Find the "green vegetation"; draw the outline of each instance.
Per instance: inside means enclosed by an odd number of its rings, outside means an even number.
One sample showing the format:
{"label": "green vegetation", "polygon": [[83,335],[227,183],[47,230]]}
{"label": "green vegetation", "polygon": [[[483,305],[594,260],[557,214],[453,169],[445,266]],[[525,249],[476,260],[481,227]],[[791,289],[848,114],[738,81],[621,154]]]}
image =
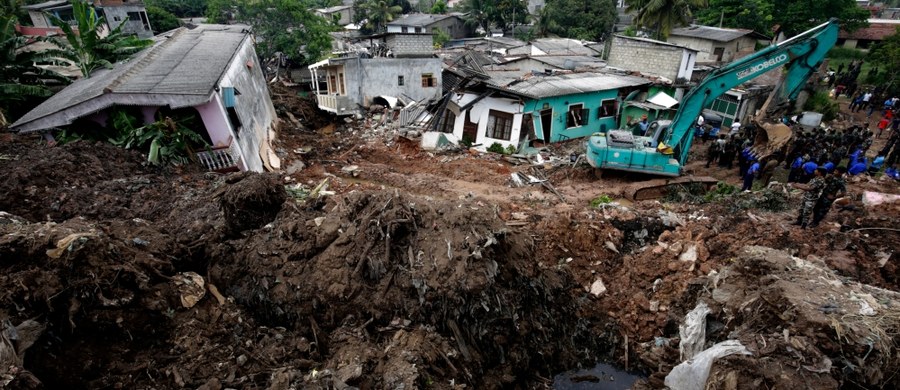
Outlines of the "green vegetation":
{"label": "green vegetation", "polygon": [[443,45],[451,39],[450,35],[442,29],[438,29],[433,36],[433,44],[436,50],[444,46]]}
{"label": "green vegetation", "polygon": [[55,56],[66,60],[78,66],[83,76],[88,79],[94,71],[102,67],[111,68],[114,63],[128,59],[131,55],[152,44],[151,40],[140,39],[134,36],[126,35],[122,32],[123,23],[111,31],[106,36],[102,36],[106,26],[103,18],[98,16],[93,7],[84,0],[76,0],[72,2],[74,19],[78,30],[74,29],[69,23],[53,15],[49,15],[52,23],[63,31],[65,40],[56,42],[61,49],[48,51],[44,54]]}
{"label": "green vegetation", "polygon": [[201,17],[206,14],[207,0],[143,0],[148,10],[148,17],[149,15],[149,7],[156,7],[166,11],[179,18]]}
{"label": "green vegetation", "polygon": [[689,25],[693,19],[693,10],[698,10],[707,6],[707,0],[626,0],[627,10],[635,14],[634,22],[637,26],[651,30],[655,32],[654,37],[659,40],[666,40],[669,34],[673,28]]}
{"label": "green vegetation", "polygon": [[677,186],[670,189],[663,201],[670,203],[693,204],[721,203],[730,212],[738,212],[750,209],[756,209],[770,211],[785,211],[789,206],[789,199],[784,192],[773,189],[763,189],[750,193],[743,193],[738,191],[737,187],[724,182],[718,182],[715,188],[706,192],[704,185],[697,183]]}
{"label": "green vegetation", "polygon": [[402,11],[402,7],[398,5],[392,5],[389,1],[381,0],[371,0],[361,5],[361,9],[367,22],[366,25],[372,32],[379,33],[386,31],[386,24],[394,20]]}
{"label": "green vegetation", "polygon": [[148,161],[156,165],[176,165],[186,163],[194,158],[195,152],[209,146],[207,142],[192,128],[196,122],[196,117],[190,116],[174,119],[168,116],[163,116],[155,122],[140,126],[139,113],[127,108],[117,108],[110,111],[107,126],[102,127],[91,122],[81,121],[70,126],[58,133],[56,138],[58,142],[65,143],[81,140],[100,142],[107,142],[124,148],[141,150],[147,153]]}
{"label": "green vegetation", "polygon": [[602,205],[608,204],[613,202],[613,199],[609,196],[605,194],[601,194],[601,195],[591,200],[590,205],[591,208],[596,208]]}
{"label": "green vegetation", "polygon": [[809,97],[803,106],[803,110],[818,112],[823,115],[822,121],[830,121],[835,119],[840,110],[839,104],[831,99],[828,93],[824,91],[817,91]]}
{"label": "green vegetation", "polygon": [[146,9],[148,18],[154,34],[160,34],[160,33],[172,30],[181,26],[181,21],[173,14],[161,8],[153,6],[147,6]]}
{"label": "green vegetation", "polygon": [[447,13],[447,3],[442,0],[437,0],[432,6],[429,13],[434,14],[443,14]]}
{"label": "green vegetation", "polygon": [[502,154],[506,154],[506,150],[500,143],[494,142],[491,146],[487,148],[487,151],[490,152]]}
{"label": "green vegetation", "polygon": [[882,82],[895,86],[896,76],[900,68],[900,27],[898,27],[893,34],[888,37],[883,41],[873,47],[868,57],[871,62],[879,66],[881,78],[875,77],[875,82]]}
{"label": "green vegetation", "polygon": [[554,34],[575,39],[598,41],[610,33],[617,19],[617,15],[615,7],[615,0],[584,1],[580,0],[547,0],[546,4],[538,21],[538,35]]}
{"label": "green vegetation", "polygon": [[[44,80],[53,80],[68,84],[69,79],[57,73],[40,67],[40,65],[50,65],[56,62],[54,56],[45,52],[41,53],[21,50],[29,43],[30,39],[17,34],[15,30],[16,18],[12,16],[0,17],[0,64],[0,128],[4,127],[10,122],[18,118],[8,116],[10,112],[25,112],[39,98],[49,97],[52,93],[44,84]],[[41,38],[36,38],[43,41],[47,39]]]}
{"label": "green vegetation", "polygon": [[850,31],[866,26],[869,12],[857,6],[856,0],[821,0],[817,1],[799,0],[708,0],[708,7],[694,7],[699,24],[717,25],[721,23],[723,27],[751,29],[764,34],[771,35],[774,27],[780,26],[784,33],[790,37],[827,21],[834,16],[840,19],[842,29]]}
{"label": "green vegetation", "polygon": [[290,59],[300,64],[308,64],[317,61],[331,51],[331,37],[327,34],[335,28],[330,21],[311,12],[308,3],[291,0],[208,0],[207,16],[212,23],[223,23],[232,19],[252,26],[256,37],[256,52],[263,59],[271,58],[281,52]]}

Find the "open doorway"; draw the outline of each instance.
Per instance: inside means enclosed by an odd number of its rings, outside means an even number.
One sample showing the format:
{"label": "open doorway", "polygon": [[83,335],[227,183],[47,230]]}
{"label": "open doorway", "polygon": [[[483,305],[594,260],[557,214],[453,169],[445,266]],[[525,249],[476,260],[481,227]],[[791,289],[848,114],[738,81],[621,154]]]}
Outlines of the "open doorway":
{"label": "open doorway", "polygon": [[552,109],[548,109],[540,111],[542,134],[545,145],[551,143],[552,127]]}

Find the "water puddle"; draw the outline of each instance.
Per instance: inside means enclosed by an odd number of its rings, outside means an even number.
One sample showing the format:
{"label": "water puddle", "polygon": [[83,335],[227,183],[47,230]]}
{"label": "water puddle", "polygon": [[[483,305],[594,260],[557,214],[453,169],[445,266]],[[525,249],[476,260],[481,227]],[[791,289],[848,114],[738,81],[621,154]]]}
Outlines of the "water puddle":
{"label": "water puddle", "polygon": [[637,381],[644,378],[643,376],[626,372],[604,363],[599,363],[594,368],[569,371],[556,375],[553,382],[553,389],[558,390],[627,390]]}

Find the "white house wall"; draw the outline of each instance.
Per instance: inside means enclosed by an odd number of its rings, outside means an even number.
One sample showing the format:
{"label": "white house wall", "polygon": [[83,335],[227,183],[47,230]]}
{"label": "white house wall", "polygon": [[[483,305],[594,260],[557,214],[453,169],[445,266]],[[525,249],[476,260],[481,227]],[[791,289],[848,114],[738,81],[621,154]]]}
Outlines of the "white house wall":
{"label": "white house wall", "polygon": [[219,82],[220,94],[224,87],[233,87],[241,94],[235,97],[235,110],[242,123],[242,132],[235,137],[241,149],[247,169],[251,171],[262,172],[264,167],[260,155],[262,146],[267,143],[270,131],[274,132],[276,113],[270,97],[266,82],[252,44],[252,39],[246,38]]}
{"label": "white house wall", "polygon": [[[523,113],[522,112],[523,107],[518,101],[510,99],[487,97],[477,102],[469,108],[469,115],[472,122],[477,124],[477,132],[474,144],[479,146],[475,149],[485,150],[493,144],[498,143],[505,148],[510,146],[517,147],[520,137]],[[513,115],[513,122],[511,131],[510,140],[503,140],[486,137],[486,130],[490,110],[500,111]],[[453,133],[458,139],[462,139],[466,117],[463,113],[459,113],[457,109],[451,109],[456,115]],[[458,107],[464,106],[479,96],[472,94],[463,94],[460,98],[458,94],[452,101]]]}

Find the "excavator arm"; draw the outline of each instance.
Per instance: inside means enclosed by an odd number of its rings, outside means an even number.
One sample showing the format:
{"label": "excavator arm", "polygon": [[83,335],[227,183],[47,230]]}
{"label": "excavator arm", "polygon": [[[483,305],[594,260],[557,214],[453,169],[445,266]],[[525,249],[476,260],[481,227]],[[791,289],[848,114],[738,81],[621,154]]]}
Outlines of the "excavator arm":
{"label": "excavator arm", "polygon": [[693,138],[691,128],[703,109],[728,90],[774,69],[787,65],[787,71],[779,94],[790,99],[795,99],[811,75],[815,72],[837,40],[839,28],[836,20],[832,19],[790,39],[766,48],[729,64],[713,72],[687,94],[673,120],[656,120],[650,125],[651,137],[635,136],[629,131],[617,130],[592,135],[586,142],[587,160],[593,167],[668,176],[681,176]]}
{"label": "excavator arm", "polygon": [[692,140],[691,128],[702,109],[726,91],[783,65],[787,65],[787,71],[780,93],[781,97],[795,100],[809,78],[821,64],[827,53],[835,44],[838,37],[839,28],[837,20],[833,19],[805,32],[729,64],[713,72],[687,94],[681,102],[681,106],[667,129],[662,129],[656,135],[665,137],[662,142],[674,149],[675,157],[682,166],[686,163]]}

